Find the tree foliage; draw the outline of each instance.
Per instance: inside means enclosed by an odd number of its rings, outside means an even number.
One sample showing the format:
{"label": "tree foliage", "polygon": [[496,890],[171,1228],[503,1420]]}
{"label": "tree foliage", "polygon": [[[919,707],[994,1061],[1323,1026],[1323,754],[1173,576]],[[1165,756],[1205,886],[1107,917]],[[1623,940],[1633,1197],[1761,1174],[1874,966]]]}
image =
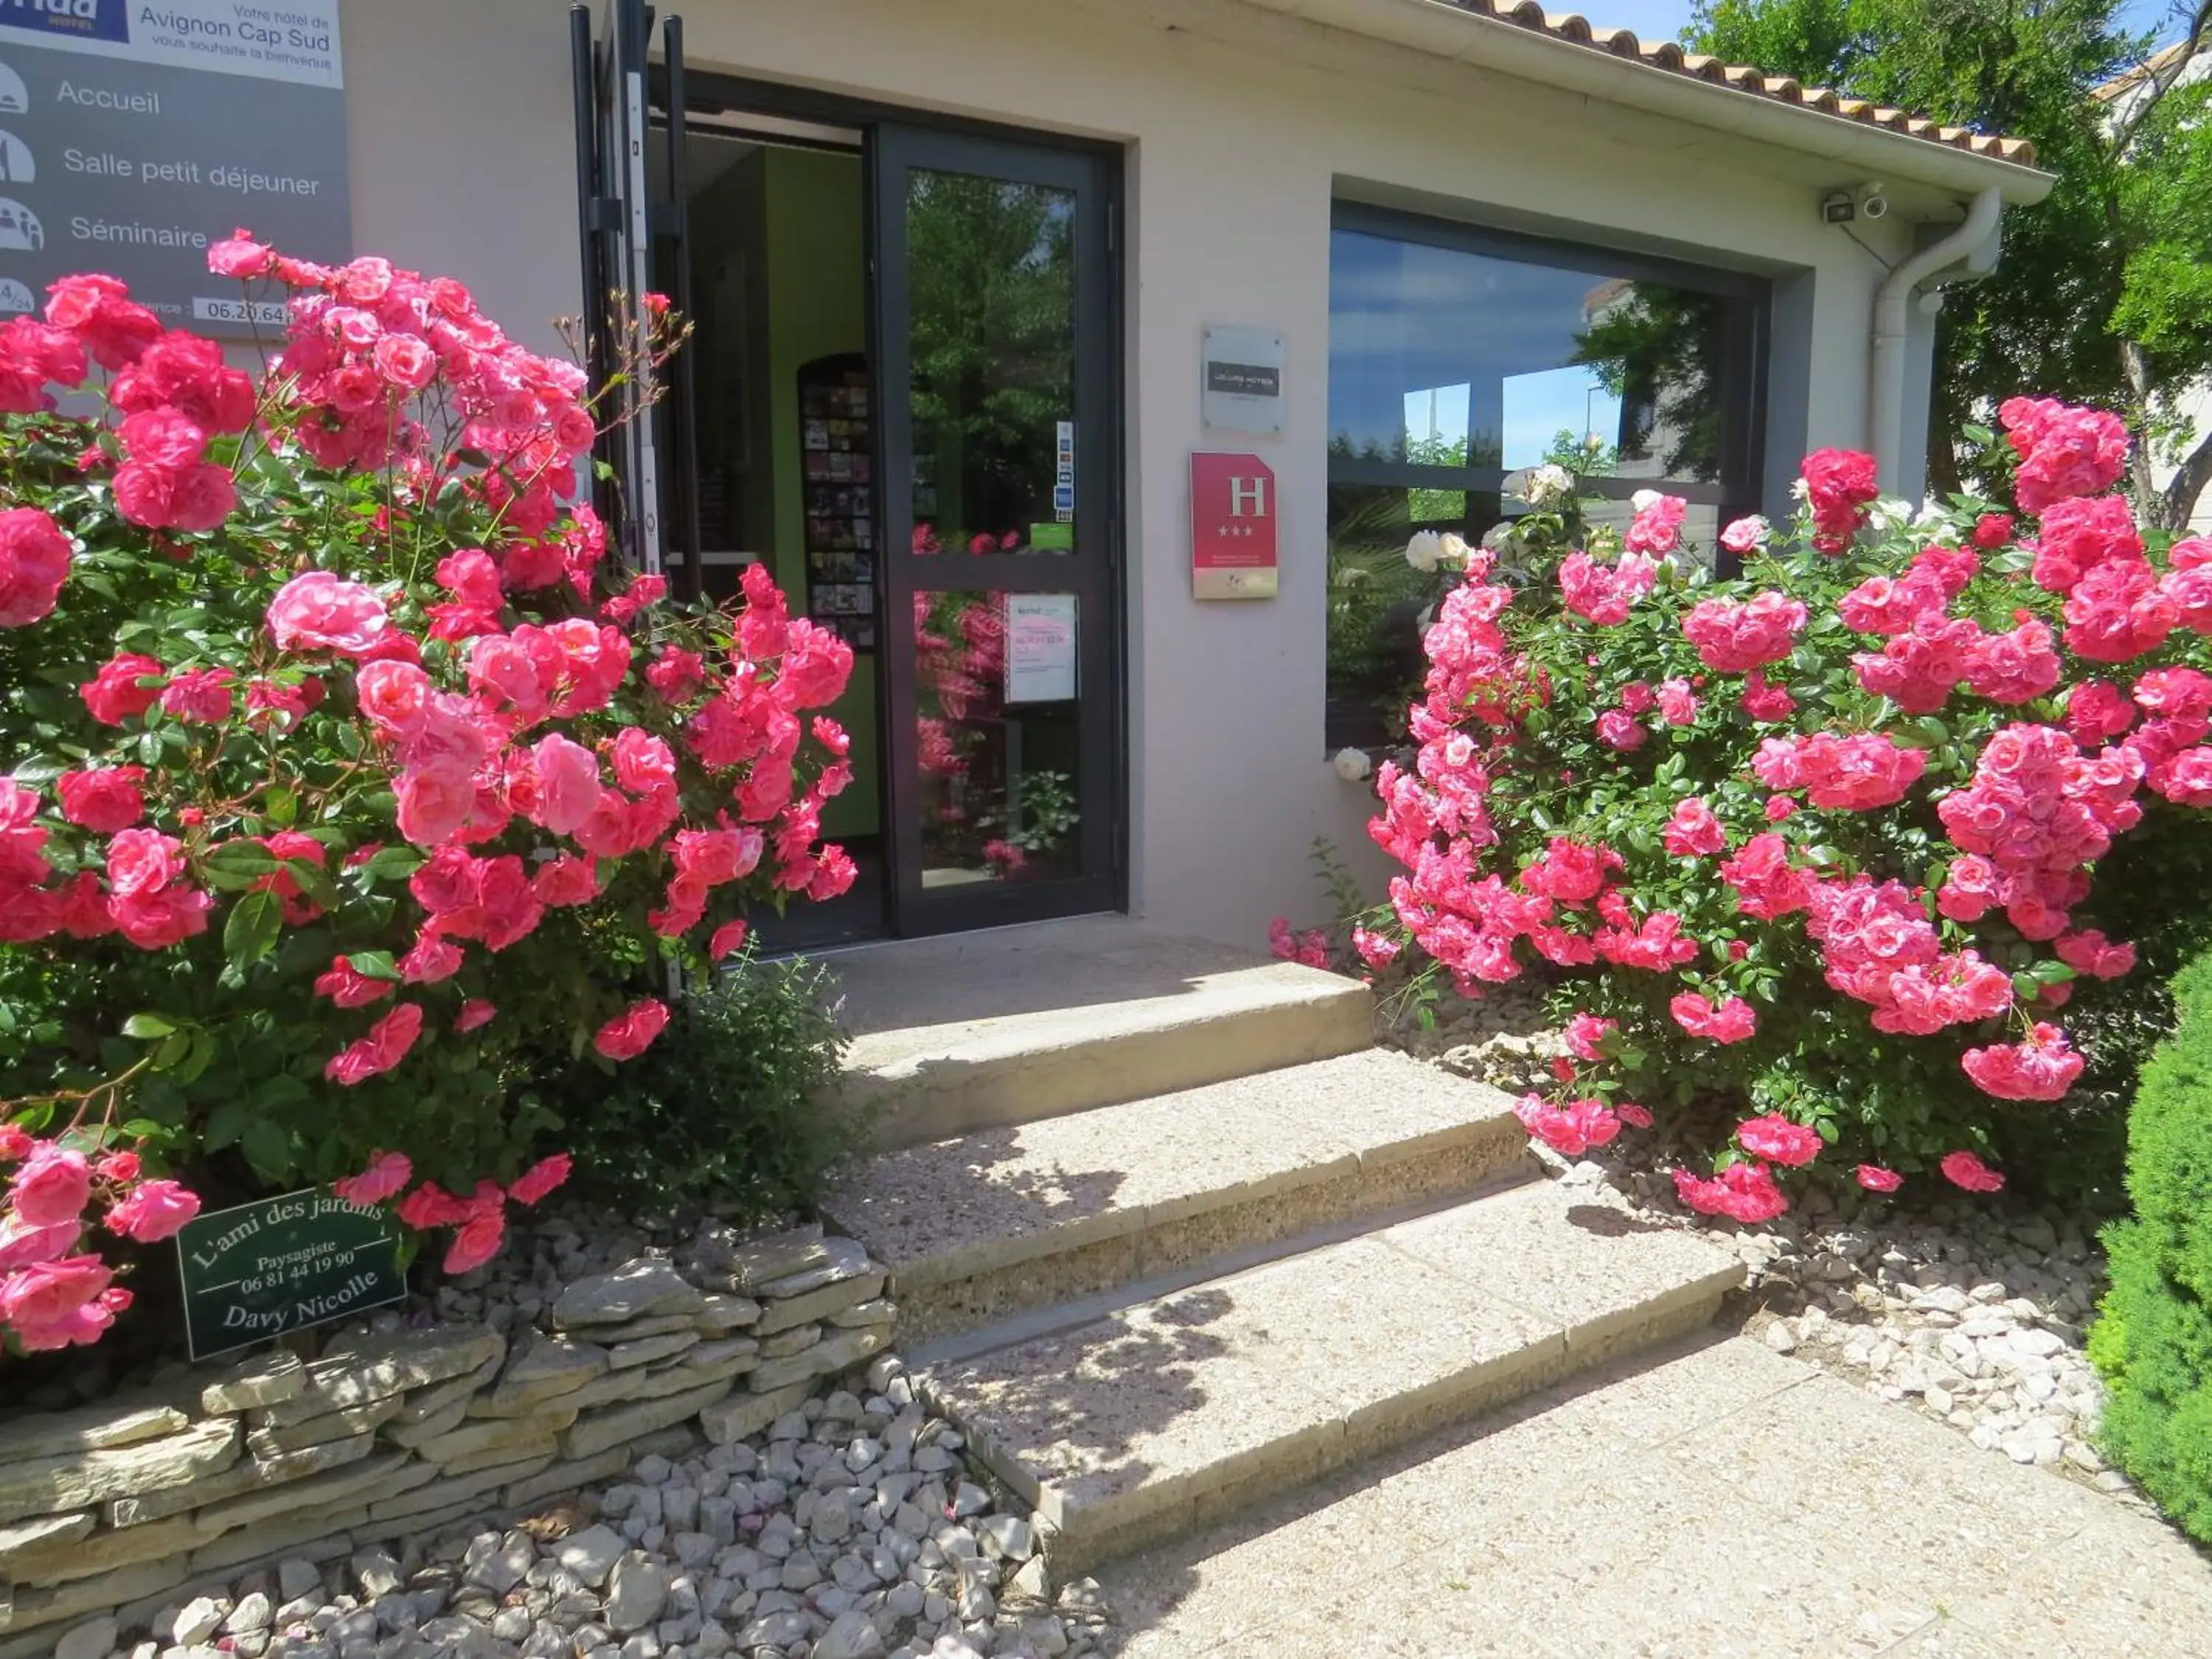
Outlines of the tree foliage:
{"label": "tree foliage", "polygon": [[[2166,527],[2180,528],[2212,477],[2212,432],[2191,432],[2178,403],[2212,368],[2212,81],[2184,81],[2190,46],[2206,39],[2212,0],[2197,0],[2182,21],[2184,51],[2154,58],[2152,38],[2124,27],[2119,0],[1702,0],[1686,36],[1698,50],[1927,114],[1942,122],[2028,138],[2057,182],[2045,202],[2006,212],[2002,264],[1989,280],[1954,294],[1940,320],[1929,473],[1937,488],[1957,488],[1973,458],[1948,438],[2021,385],[2038,385],[2066,399],[2121,409],[2145,439],[2131,483],[2139,514]],[[2153,489],[2152,457],[2179,468],[2164,490]]]}

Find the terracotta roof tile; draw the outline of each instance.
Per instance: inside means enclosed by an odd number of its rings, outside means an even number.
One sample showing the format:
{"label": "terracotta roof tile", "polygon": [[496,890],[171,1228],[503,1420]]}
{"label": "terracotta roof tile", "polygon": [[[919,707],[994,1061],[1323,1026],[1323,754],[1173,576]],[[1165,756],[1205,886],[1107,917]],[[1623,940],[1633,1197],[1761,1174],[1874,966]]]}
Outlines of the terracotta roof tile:
{"label": "terracotta roof tile", "polygon": [[1458,9],[1620,58],[1634,59],[1661,70],[1725,86],[1751,95],[1807,108],[1851,121],[2023,166],[2034,166],[2036,152],[2031,141],[1942,125],[1924,117],[1821,87],[1807,88],[1796,79],[1686,51],[1673,40],[1642,43],[1632,30],[1598,27],[1577,13],[1548,13],[1534,0],[1445,0]]}

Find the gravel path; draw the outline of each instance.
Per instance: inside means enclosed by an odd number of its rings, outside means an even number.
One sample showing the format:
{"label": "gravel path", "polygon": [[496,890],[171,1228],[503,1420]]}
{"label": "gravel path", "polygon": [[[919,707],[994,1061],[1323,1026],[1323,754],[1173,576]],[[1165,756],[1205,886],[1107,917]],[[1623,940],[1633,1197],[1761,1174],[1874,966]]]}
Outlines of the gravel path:
{"label": "gravel path", "polygon": [[626,1480],[563,1499],[510,1526],[458,1527],[322,1565],[299,1559],[240,1578],[229,1592],[163,1607],[143,1641],[103,1618],[63,1636],[57,1659],[710,1659],[733,1653],[749,1659],[1054,1659],[1096,1652],[1106,1632],[1103,1597],[1091,1580],[1053,1585],[1040,1553],[1036,1518],[970,1475],[959,1435],[919,1408],[901,1362],[884,1355],[868,1369],[866,1395],[825,1389],[751,1439],[637,1462]]}

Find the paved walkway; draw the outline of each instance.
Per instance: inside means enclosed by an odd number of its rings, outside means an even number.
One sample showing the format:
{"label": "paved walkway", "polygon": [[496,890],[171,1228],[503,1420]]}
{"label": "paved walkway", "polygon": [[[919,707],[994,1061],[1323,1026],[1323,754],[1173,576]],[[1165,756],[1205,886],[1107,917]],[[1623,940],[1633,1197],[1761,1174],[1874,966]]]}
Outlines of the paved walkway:
{"label": "paved walkway", "polygon": [[2060,1476],[1976,1449],[1956,1432],[1753,1342],[1713,1334],[1456,1429],[1206,1533],[1121,1562],[1101,1572],[1129,1659],[1366,1659],[1369,1655],[1417,1659],[1722,1659],[1828,1656],[1863,1659],[2200,1659],[2212,1653],[2212,1566],[2164,1524]]}

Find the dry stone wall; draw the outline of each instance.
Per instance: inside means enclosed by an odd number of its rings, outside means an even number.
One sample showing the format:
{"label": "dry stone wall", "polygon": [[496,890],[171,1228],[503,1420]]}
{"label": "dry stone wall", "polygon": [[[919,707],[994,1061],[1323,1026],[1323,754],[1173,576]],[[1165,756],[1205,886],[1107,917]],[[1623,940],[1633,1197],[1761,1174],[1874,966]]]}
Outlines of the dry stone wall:
{"label": "dry stone wall", "polygon": [[73,1410],[0,1418],[0,1659],[46,1654],[71,1623],[113,1609],[126,1626],[190,1589],[280,1557],[322,1560],[474,1515],[524,1510],[554,1495],[616,1476],[647,1453],[678,1457],[701,1438],[724,1445],[759,1431],[805,1401],[818,1380],[862,1364],[890,1341],[895,1310],[880,1297],[885,1275],[859,1245],[808,1227],[748,1241],[711,1228],[678,1252],[639,1255],[608,1271],[568,1279],[526,1321],[509,1305],[485,1322],[408,1322],[394,1317],[331,1335],[311,1360],[279,1348],[224,1365],[173,1366],[140,1390]]}

